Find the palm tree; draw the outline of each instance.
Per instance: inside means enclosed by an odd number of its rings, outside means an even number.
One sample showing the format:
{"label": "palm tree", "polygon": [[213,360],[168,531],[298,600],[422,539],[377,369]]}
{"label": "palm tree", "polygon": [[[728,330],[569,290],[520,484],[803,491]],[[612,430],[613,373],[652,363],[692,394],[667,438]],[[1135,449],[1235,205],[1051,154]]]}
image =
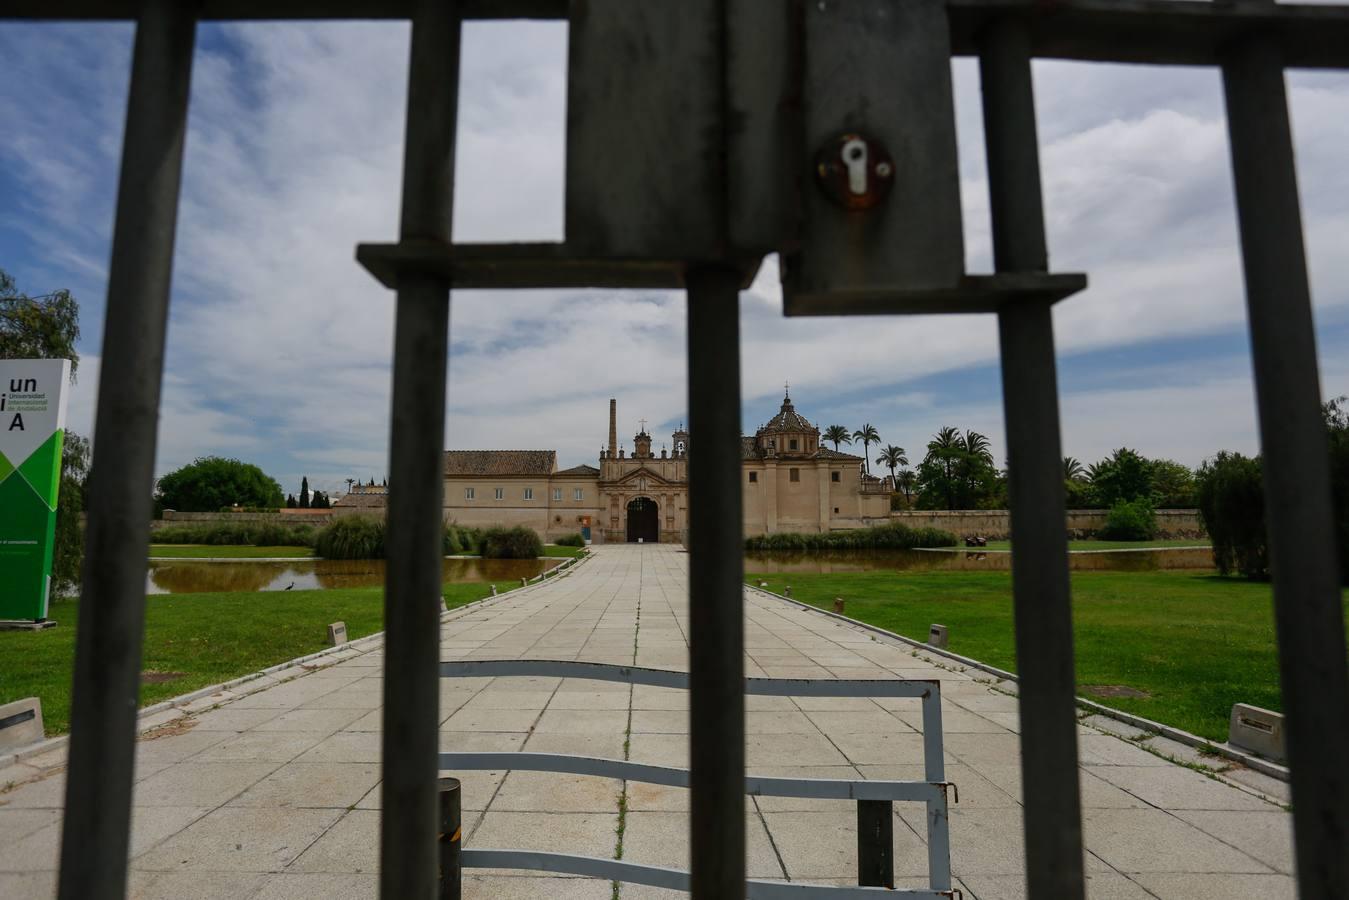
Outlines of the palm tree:
{"label": "palm tree", "polygon": [[823,435],[825,441],[834,443],[836,452],[839,451],[839,447],[841,443],[852,444],[852,436],[846,426],[840,425],[830,425],[825,431]]}
{"label": "palm tree", "polygon": [[876,459],[877,464],[888,466],[894,482],[896,469],[908,465],[909,461],[906,457],[904,448],[891,445],[887,445]]}
{"label": "palm tree", "polygon": [[962,441],[965,452],[991,464],[993,460],[988,439],[980,433],[973,431],[967,431]]}
{"label": "palm tree", "polygon": [[900,489],[905,493],[906,503],[911,503],[911,493],[916,484],[916,478],[915,474],[912,470],[905,468],[900,471],[896,478],[896,487]]}
{"label": "palm tree", "polygon": [[864,462],[866,466],[866,471],[869,475],[869,447],[870,443],[879,443],[880,439],[879,433],[875,427],[868,423],[863,425],[860,429],[853,432],[852,437],[855,440],[860,440],[864,445]]}
{"label": "palm tree", "polygon": [[1085,479],[1087,474],[1086,470],[1079,460],[1070,456],[1066,456],[1063,460],[1064,479],[1068,481],[1081,481]]}
{"label": "palm tree", "polygon": [[940,467],[948,509],[955,509],[955,491],[954,474],[959,454],[965,450],[966,443],[956,428],[944,425],[927,445],[927,454],[923,465],[933,464]]}

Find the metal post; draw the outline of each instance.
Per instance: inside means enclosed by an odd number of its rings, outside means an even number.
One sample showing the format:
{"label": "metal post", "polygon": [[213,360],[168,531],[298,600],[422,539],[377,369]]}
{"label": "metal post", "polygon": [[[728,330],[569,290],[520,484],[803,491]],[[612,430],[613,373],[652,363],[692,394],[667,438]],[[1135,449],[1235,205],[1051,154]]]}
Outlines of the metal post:
{"label": "metal post", "polygon": [[145,603],[145,583],[159,407],[175,233],[195,32],[195,4],[155,0],[145,3],[136,30],[110,270],[93,462],[89,482],[89,509],[72,699],[71,728],[59,889],[62,900],[122,898],[125,891]]}
{"label": "metal post", "polygon": [[1223,70],[1264,463],[1264,488],[1291,781],[1299,895],[1303,899],[1341,897],[1349,880],[1349,776],[1342,765],[1342,748],[1349,743],[1349,689],[1325,428],[1321,416],[1317,359],[1293,150],[1281,56],[1275,36],[1251,36],[1228,49]]}
{"label": "metal post", "polygon": [[[436,829],[437,797],[439,616],[442,609],[443,452],[448,345],[449,281],[437,275],[402,273],[398,281],[393,370],[391,469],[396,474],[389,491],[385,617],[386,636],[383,741],[380,896],[400,900],[430,900],[435,894],[437,879]],[[413,11],[401,229],[401,237],[450,241],[458,84],[460,21],[456,4],[442,0],[420,0]]]}
{"label": "metal post", "polygon": [[691,883],[693,900],[724,900],[745,895],[743,582],[742,531],[738,272],[727,266],[692,267],[687,275],[688,317],[689,426],[699,444],[689,456],[691,840]]}
{"label": "metal post", "polygon": [[[941,800],[929,801],[926,805],[926,826],[929,862],[929,874],[931,886],[934,890],[951,890],[949,809],[944,792]],[[921,701],[923,730],[925,779],[930,783],[945,783],[944,760],[944,739],[942,719],[940,686],[939,681]]]}
{"label": "metal post", "polygon": [[857,834],[858,885],[864,887],[876,887],[894,889],[893,829],[893,803],[886,800],[857,800]]}
{"label": "metal post", "polygon": [[438,782],[439,805],[438,810],[439,879],[438,900],[461,900],[461,879],[462,871],[460,853],[462,845],[461,838],[461,787],[459,779],[451,777],[441,777]]}
{"label": "metal post", "polygon": [[[1052,319],[1049,301],[1030,299],[1005,307],[999,314],[1001,361],[1008,450],[1016,646],[1020,680],[1021,754],[1028,893],[1031,900],[1079,900],[1084,896],[1083,857],[1076,735],[1074,661],[1063,476]],[[981,36],[980,66],[988,162],[995,265],[998,272],[1044,272],[1048,269],[1042,205],[1028,29],[1023,22],[1009,18],[991,24]]]}

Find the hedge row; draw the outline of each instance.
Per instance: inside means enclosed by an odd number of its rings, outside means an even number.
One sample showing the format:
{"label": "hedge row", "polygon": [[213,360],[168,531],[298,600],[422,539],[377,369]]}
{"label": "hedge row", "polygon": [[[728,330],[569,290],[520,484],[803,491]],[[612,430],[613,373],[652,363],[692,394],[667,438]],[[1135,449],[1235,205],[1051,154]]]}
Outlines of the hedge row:
{"label": "hedge row", "polygon": [[889,550],[955,546],[958,540],[954,534],[936,528],[912,528],[896,522],[869,528],[821,533],[775,533],[748,538],[745,543],[746,550],[753,551],[860,550]]}

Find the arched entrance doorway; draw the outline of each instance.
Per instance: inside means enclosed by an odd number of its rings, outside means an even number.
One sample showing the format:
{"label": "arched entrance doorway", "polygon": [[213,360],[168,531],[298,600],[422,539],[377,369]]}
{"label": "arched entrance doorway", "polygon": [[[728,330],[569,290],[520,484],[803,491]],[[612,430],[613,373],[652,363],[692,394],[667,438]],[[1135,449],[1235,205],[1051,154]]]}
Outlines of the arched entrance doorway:
{"label": "arched entrance doorway", "polygon": [[627,504],[627,542],[659,542],[659,528],[658,503],[646,497],[638,497]]}

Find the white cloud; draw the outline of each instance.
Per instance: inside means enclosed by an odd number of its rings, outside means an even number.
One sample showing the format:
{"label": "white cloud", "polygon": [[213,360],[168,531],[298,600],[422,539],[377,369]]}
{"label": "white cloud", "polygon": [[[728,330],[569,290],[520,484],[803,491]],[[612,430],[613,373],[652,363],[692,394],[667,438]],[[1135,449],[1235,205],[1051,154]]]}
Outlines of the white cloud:
{"label": "white cloud", "polygon": [[[317,487],[335,489],[348,477],[385,476],[394,297],[354,264],[355,243],[395,237],[399,205],[408,31],[404,24],[215,25],[203,31],[194,78],[159,458],[161,471],[214,451],[256,457],[288,484],[306,473]],[[1130,360],[1127,349],[1150,341],[1240,332],[1244,313],[1220,83],[1215,72],[1039,63],[1035,69],[1050,246],[1055,270],[1089,272],[1092,288],[1055,312],[1061,355],[1115,351],[1101,367],[1121,374],[1120,383],[1083,392],[1064,382],[1065,449],[1091,459],[1122,443],[1191,462],[1221,446],[1254,446],[1249,377],[1178,362],[1163,375]],[[607,436],[607,397],[618,396],[624,441],[645,416],[660,435],[686,416],[684,302],[673,292],[463,292],[453,297],[447,446],[557,448],[565,465],[591,459]],[[23,83],[0,82],[1,150],[19,191],[20,216],[0,210],[0,224],[20,230],[41,250],[21,268],[51,284],[75,283],[95,320],[101,302],[129,54],[129,29],[3,25],[0,44]],[[856,425],[868,420],[910,448],[945,423],[988,432],[1001,456],[1001,417],[996,382],[966,397],[930,377],[997,362],[996,326],[992,318],[783,319],[775,260],[769,259],[742,303],[743,391],[750,428],[789,379],[806,415]],[[564,28],[536,22],[466,27],[454,228],[458,240],[553,240],[561,236]],[[1290,78],[1316,303],[1322,318],[1341,318],[1348,305],[1349,177],[1341,159],[1349,138],[1349,78],[1298,73]],[[988,270],[988,231],[976,70],[962,60],[955,65],[968,264]],[[77,398],[91,415],[97,344],[88,346]],[[1323,362],[1344,354],[1342,338],[1321,347]]]}

